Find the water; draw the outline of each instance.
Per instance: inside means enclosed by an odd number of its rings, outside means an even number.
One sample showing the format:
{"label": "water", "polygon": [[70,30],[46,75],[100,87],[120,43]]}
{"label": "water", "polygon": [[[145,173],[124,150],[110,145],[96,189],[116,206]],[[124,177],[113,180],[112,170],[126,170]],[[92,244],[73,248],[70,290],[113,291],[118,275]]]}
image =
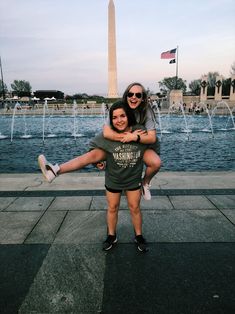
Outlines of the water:
{"label": "water", "polygon": [[[89,143],[91,138],[101,131],[104,120],[103,116],[80,116],[76,115],[76,122],[74,115],[68,116],[58,116],[52,115],[44,117],[44,123],[42,116],[18,116],[16,113],[14,121],[14,136],[11,143],[11,127],[12,117],[8,116],[0,116],[0,131],[2,136],[7,137],[0,140],[0,173],[23,173],[38,172],[37,157],[41,153],[45,154],[50,161],[54,162],[61,163],[77,156],[85,152],[89,149]],[[162,171],[177,171],[226,170],[235,170],[235,131],[233,127],[233,122],[230,116],[223,116],[213,115],[210,122],[207,115],[199,116],[194,115],[190,116],[186,116],[189,133],[184,133],[185,123],[185,117],[178,115],[162,115],[160,124],[162,129],[167,131],[161,135],[161,158],[163,162]],[[74,127],[74,122],[81,137],[73,137]],[[92,166],[88,166],[82,171],[99,171]],[[27,129],[27,133],[32,138],[21,138],[25,133],[25,129]],[[43,141],[43,124],[44,126],[44,144]],[[213,127],[213,133],[211,130],[211,124]],[[157,133],[161,134],[160,128]],[[53,133],[53,137],[49,136]]]}

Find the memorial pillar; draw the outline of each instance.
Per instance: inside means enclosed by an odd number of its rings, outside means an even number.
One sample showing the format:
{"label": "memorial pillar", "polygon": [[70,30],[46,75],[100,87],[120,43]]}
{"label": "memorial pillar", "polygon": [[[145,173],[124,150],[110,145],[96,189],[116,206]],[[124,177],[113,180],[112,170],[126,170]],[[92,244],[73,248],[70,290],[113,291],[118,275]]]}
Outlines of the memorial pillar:
{"label": "memorial pillar", "polygon": [[214,97],[215,101],[221,101],[222,99],[222,76],[217,76],[216,78],[215,89],[215,93]]}
{"label": "memorial pillar", "polygon": [[231,101],[235,101],[235,75],[232,75],[231,78],[230,94],[230,96],[229,100]]}
{"label": "memorial pillar", "polygon": [[206,102],[207,100],[207,94],[208,80],[207,76],[203,76],[201,80],[201,84],[199,85],[201,85],[200,98],[200,102]]}

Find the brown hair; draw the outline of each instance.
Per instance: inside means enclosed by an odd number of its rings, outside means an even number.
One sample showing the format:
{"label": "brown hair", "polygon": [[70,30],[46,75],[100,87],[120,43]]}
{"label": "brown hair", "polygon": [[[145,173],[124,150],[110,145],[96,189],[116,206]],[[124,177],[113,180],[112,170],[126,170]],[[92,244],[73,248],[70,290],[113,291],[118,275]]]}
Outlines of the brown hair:
{"label": "brown hair", "polygon": [[140,86],[142,89],[142,95],[143,95],[141,104],[134,110],[138,110],[140,117],[140,121],[138,121],[139,124],[144,125],[146,121],[147,117],[148,100],[147,96],[147,92],[143,85],[142,84],[137,82],[133,82],[127,87],[123,94],[123,100],[128,107],[127,96],[128,93],[133,86]]}
{"label": "brown hair", "polygon": [[113,114],[114,110],[119,109],[123,109],[127,116],[128,124],[128,126],[132,126],[136,124],[136,122],[134,114],[126,105],[123,101],[118,101],[114,103],[113,104],[110,108],[109,113],[110,125],[115,131],[115,127],[113,125]]}

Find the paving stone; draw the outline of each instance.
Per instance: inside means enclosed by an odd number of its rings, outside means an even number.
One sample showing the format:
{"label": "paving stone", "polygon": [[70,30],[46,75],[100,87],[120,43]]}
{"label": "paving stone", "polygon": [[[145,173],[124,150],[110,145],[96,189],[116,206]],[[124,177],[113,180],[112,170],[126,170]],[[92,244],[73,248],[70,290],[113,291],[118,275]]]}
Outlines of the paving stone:
{"label": "paving stone", "polygon": [[[9,176],[6,189],[2,179],[0,190],[12,192],[25,189],[31,183],[35,185],[31,189],[45,193],[45,197],[20,197],[16,199],[14,194],[2,194],[0,200],[0,258],[1,262],[0,277],[0,307],[2,313],[79,313],[83,314],[108,313],[174,313],[234,313],[235,303],[234,294],[235,222],[234,194],[224,195],[225,190],[234,188],[234,172],[219,172],[215,174],[165,173],[158,175],[183,192],[185,188],[195,187],[208,189],[204,195],[176,195],[169,197],[157,194],[148,202],[141,199],[141,206],[143,217],[143,234],[149,243],[150,251],[146,254],[140,254],[133,243],[134,233],[130,213],[124,196],[121,201],[117,231],[118,245],[111,251],[106,253],[101,250],[101,244],[106,236],[106,213],[107,205],[105,196],[93,196],[78,197],[65,191],[69,182],[71,189],[79,181],[75,173],[71,182],[70,175],[60,177],[57,186],[42,184],[38,190],[33,174],[28,181],[26,176]],[[81,188],[87,189],[91,180],[95,189],[103,189],[93,177],[87,179],[84,173],[84,182],[81,182]],[[57,187],[61,189],[60,199],[54,199],[50,194],[49,188],[56,192]],[[220,195],[211,195],[207,193],[214,187],[220,189]],[[169,186],[162,181],[162,188]]]}
{"label": "paving stone", "polygon": [[0,211],[7,209],[8,206],[12,203],[13,203],[16,198],[14,197],[0,197]]}
{"label": "paving stone", "polygon": [[13,191],[11,190],[23,191],[28,188],[37,188],[41,185],[42,177],[43,176],[33,173],[26,173],[28,174],[22,173],[1,173],[0,176],[0,191]]}
{"label": "paving stone", "polygon": [[151,209],[158,210],[165,210],[174,209],[168,197],[166,196],[152,196],[151,200],[149,201],[147,201],[142,198],[141,201],[141,205],[140,203],[141,210],[153,210]]}
{"label": "paving stone", "polygon": [[70,211],[67,215],[53,243],[77,243],[75,244],[99,243],[99,244],[103,242],[106,235],[107,230],[106,225],[106,212],[102,211]]}
{"label": "paving stone", "polygon": [[215,204],[216,207],[220,209],[235,209],[235,195],[207,195],[208,199]]}
{"label": "paving stone", "polygon": [[220,211],[234,224],[234,229],[235,227],[235,210],[233,209],[234,210],[224,209]]}
{"label": "paving stone", "polygon": [[106,197],[104,196],[94,196],[92,199],[92,200],[90,208],[92,210],[96,210],[100,211],[98,210],[106,211],[107,209],[107,204]]}
{"label": "paving stone", "polygon": [[41,212],[0,212],[0,244],[22,244],[39,219],[42,214]]}
{"label": "paving stone", "polygon": [[28,211],[44,211],[48,208],[50,204],[53,200],[53,197],[21,197],[17,199],[7,208],[7,211],[21,211],[19,212]]}
{"label": "paving stone", "polygon": [[42,217],[38,223],[27,238],[25,242],[26,243],[51,243],[53,242],[57,232],[62,223],[65,216],[67,212],[65,211],[47,211]]}
{"label": "paving stone", "polygon": [[14,314],[18,313],[19,308],[27,295],[28,291],[34,280],[51,245],[41,244],[32,245],[16,244],[8,244],[6,245],[0,245],[0,294],[0,310],[1,314]]}
{"label": "paving stone", "polygon": [[100,246],[96,245],[82,246],[84,245],[53,245],[50,249],[25,299],[20,308],[19,313],[23,314],[30,313],[99,313],[102,307],[103,287],[103,282],[105,266],[105,253],[100,250]]}
{"label": "paving stone", "polygon": [[93,196],[84,196],[80,197],[74,196],[70,196],[72,197],[56,197],[55,199],[49,208],[49,210],[57,211],[61,210],[63,211],[67,210],[71,211],[76,210],[89,210],[91,205],[92,197]]}
{"label": "paving stone", "polygon": [[169,198],[173,205],[174,209],[180,210],[178,209],[197,210],[216,209],[216,208],[205,196],[195,195],[197,196],[191,195],[184,195],[180,196],[169,196]]}
{"label": "paving stone", "polygon": [[106,255],[106,266],[105,271],[102,313],[158,314],[230,314],[234,313],[235,303],[235,287],[234,283],[235,269],[235,243],[151,243],[149,252],[145,254],[139,253],[132,244],[120,244]]}
{"label": "paving stone", "polygon": [[191,210],[189,211],[181,210],[175,211],[143,211],[143,227],[144,233],[148,241],[153,242],[235,242],[235,230],[234,225],[227,220],[218,210]]}

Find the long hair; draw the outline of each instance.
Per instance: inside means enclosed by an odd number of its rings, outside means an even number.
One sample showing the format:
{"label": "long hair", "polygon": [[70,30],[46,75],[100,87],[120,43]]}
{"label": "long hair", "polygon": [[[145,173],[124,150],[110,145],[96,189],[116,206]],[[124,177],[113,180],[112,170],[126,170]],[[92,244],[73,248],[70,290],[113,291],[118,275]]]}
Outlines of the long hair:
{"label": "long hair", "polygon": [[127,100],[127,95],[131,88],[136,85],[141,87],[142,89],[142,101],[140,105],[134,110],[137,110],[139,113],[140,119],[141,120],[137,122],[141,124],[142,125],[144,125],[146,121],[147,117],[147,109],[149,105],[148,106],[148,101],[147,92],[143,85],[142,84],[137,82],[133,82],[127,87],[123,94],[123,96],[122,98],[124,102],[127,106],[129,108]]}
{"label": "long hair", "polygon": [[113,104],[110,108],[109,113],[110,125],[112,129],[116,129],[115,128],[113,125],[113,114],[114,110],[119,109],[123,109],[127,116],[128,124],[129,127],[134,125],[136,124],[136,120],[134,114],[123,101],[118,101],[114,103]]}

